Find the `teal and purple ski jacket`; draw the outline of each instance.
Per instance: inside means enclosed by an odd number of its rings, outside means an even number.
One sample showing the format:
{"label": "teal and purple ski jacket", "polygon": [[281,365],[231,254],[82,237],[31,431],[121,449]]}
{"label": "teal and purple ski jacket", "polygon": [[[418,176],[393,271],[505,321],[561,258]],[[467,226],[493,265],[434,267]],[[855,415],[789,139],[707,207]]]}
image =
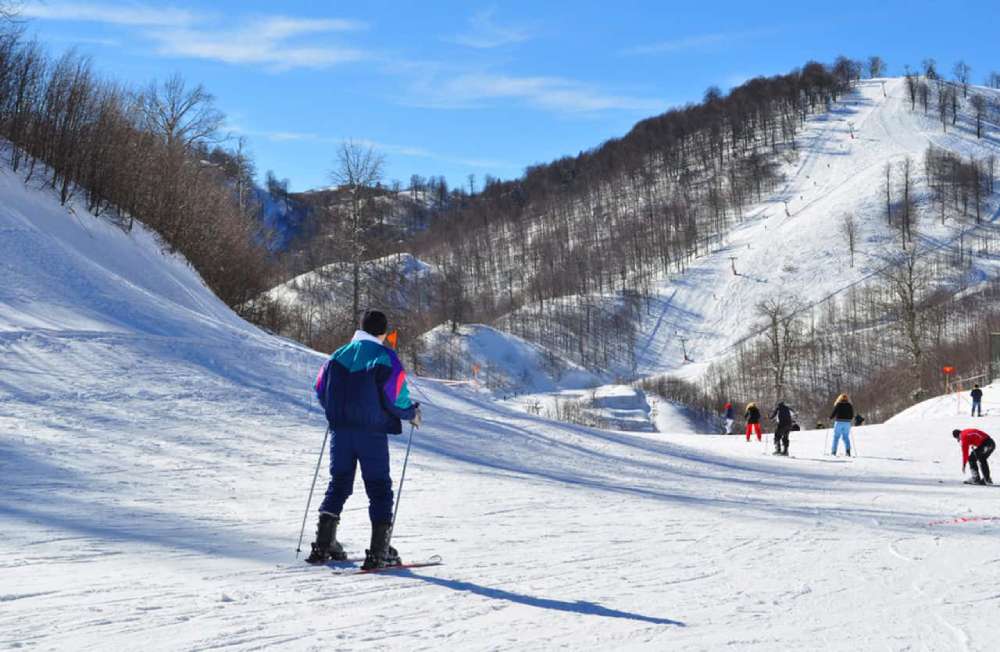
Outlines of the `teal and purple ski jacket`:
{"label": "teal and purple ski jacket", "polygon": [[414,417],[417,404],[411,400],[406,380],[406,373],[395,351],[383,345],[374,337],[363,331],[357,331],[352,341],[335,351],[321,369],[314,387],[332,430],[347,429],[376,433],[398,434],[402,432],[401,420],[410,420]]}

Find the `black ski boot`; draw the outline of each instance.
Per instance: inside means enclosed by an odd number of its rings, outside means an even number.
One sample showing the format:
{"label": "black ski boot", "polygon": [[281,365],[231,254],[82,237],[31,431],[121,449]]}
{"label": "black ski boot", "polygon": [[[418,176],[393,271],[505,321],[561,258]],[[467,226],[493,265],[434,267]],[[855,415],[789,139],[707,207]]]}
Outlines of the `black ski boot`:
{"label": "black ski boot", "polygon": [[391,523],[373,523],[370,547],[366,551],[366,557],[362,567],[363,571],[401,565],[401,560],[396,549],[389,545],[391,534]]}
{"label": "black ski boot", "polygon": [[332,561],[345,561],[347,556],[341,545],[336,539],[336,532],[340,517],[336,515],[321,513],[318,520],[316,541],[312,543],[312,550],[306,562],[312,564],[322,564]]}
{"label": "black ski boot", "polygon": [[847,457],[851,457],[851,451],[850,449],[846,449],[845,453]]}

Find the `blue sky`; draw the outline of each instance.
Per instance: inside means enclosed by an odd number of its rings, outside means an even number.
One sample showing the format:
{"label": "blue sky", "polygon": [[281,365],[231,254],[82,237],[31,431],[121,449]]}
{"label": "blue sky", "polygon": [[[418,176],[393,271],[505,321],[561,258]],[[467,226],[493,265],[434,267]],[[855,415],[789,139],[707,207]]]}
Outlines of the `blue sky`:
{"label": "blue sky", "polygon": [[893,75],[931,55],[945,72],[960,58],[971,64],[976,82],[1000,65],[995,43],[1000,7],[998,2],[745,2],[471,2],[260,2],[256,0],[165,3],[100,0],[81,2],[23,0],[27,30],[56,53],[72,46],[92,57],[99,72],[126,82],[143,83],[179,72],[189,81],[204,83],[228,117],[228,131],[247,137],[259,169],[289,178],[294,191],[328,184],[336,145],[346,139],[375,144],[387,157],[387,180],[443,174],[455,185],[471,174],[515,178],[528,165],[575,153],[627,132],[636,121],[676,105],[698,100],[710,84],[726,88],[754,76],[786,72],[810,59],[832,61],[839,53],[858,58],[877,53],[887,60]]}

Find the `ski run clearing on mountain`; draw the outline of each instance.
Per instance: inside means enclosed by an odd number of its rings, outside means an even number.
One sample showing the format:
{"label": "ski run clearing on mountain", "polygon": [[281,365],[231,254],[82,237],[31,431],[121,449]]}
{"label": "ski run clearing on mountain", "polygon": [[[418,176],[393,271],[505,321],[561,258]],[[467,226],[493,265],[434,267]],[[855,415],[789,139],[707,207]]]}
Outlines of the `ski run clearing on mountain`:
{"label": "ski run clearing on mountain", "polygon": [[[31,649],[526,649],[853,650],[866,649],[995,650],[1000,496],[992,488],[964,486],[952,428],[973,426],[1000,433],[1000,387],[986,387],[986,417],[971,419],[953,396],[882,425],[854,429],[855,458],[824,456],[829,430],[793,433],[790,458],[772,458],[765,443],[734,437],[660,433],[629,434],[552,422],[463,386],[415,377],[415,397],[425,404],[423,428],[416,433],[394,540],[406,561],[442,555],[443,566],[367,575],[338,576],[295,559],[295,544],[325,424],[309,387],[324,356],[265,333],[241,321],[208,291],[184,260],[161,254],[155,237],[140,227],[127,234],[76,207],[69,213],[48,192],[0,168],[0,525],[0,647]],[[362,554],[369,533],[361,480],[344,514],[339,536],[351,555]],[[743,304],[687,305],[688,309],[734,315]],[[789,237],[827,241],[823,230],[789,226]],[[398,480],[406,436],[392,439],[393,475]],[[860,133],[883,128],[877,112],[856,117]],[[819,294],[834,275],[802,271]],[[706,336],[695,351],[720,347],[726,338]],[[668,355],[664,330],[648,354]],[[729,300],[751,301],[743,291],[732,291]],[[779,273],[779,267],[762,265],[756,274]],[[824,168],[817,155],[802,163]]]}
{"label": "ski run clearing on mountain", "polygon": [[[916,193],[923,203],[929,192],[922,178],[925,149],[932,144],[967,158],[985,159],[1000,152],[996,139],[976,140],[974,128],[951,127],[945,135],[936,116],[910,110],[904,78],[863,80],[827,113],[812,116],[798,139],[799,156],[781,168],[786,181],[729,233],[727,244],[698,259],[685,273],[663,280],[638,330],[636,374],[670,373],[687,379],[700,379],[710,364],[732,354],[732,345],[761,325],[756,305],[777,296],[795,297],[806,303],[821,300],[885,266],[884,255],[899,248],[898,229],[886,225],[884,183],[886,164],[900,165],[908,155],[915,165]],[[956,239],[963,229],[976,229],[949,219],[944,226],[929,213],[920,220],[919,241],[929,249]],[[851,268],[848,244],[842,232],[842,217],[854,214],[858,224],[856,261]],[[974,256],[972,265],[984,280],[997,272],[995,256]],[[996,221],[998,207],[994,201],[984,221]],[[997,91],[976,87],[976,93],[994,95]],[[901,173],[893,171],[894,184]]]}

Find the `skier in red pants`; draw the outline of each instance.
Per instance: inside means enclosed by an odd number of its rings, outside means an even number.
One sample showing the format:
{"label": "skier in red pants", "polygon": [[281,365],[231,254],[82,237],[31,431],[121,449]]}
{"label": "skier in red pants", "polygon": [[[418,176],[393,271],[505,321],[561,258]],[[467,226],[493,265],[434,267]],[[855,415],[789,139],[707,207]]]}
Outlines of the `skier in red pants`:
{"label": "skier in red pants", "polygon": [[762,441],[762,434],[760,422],[761,416],[760,412],[755,402],[750,402],[747,406],[744,416],[746,420],[746,441],[750,441],[752,432],[756,432],[758,441]]}

